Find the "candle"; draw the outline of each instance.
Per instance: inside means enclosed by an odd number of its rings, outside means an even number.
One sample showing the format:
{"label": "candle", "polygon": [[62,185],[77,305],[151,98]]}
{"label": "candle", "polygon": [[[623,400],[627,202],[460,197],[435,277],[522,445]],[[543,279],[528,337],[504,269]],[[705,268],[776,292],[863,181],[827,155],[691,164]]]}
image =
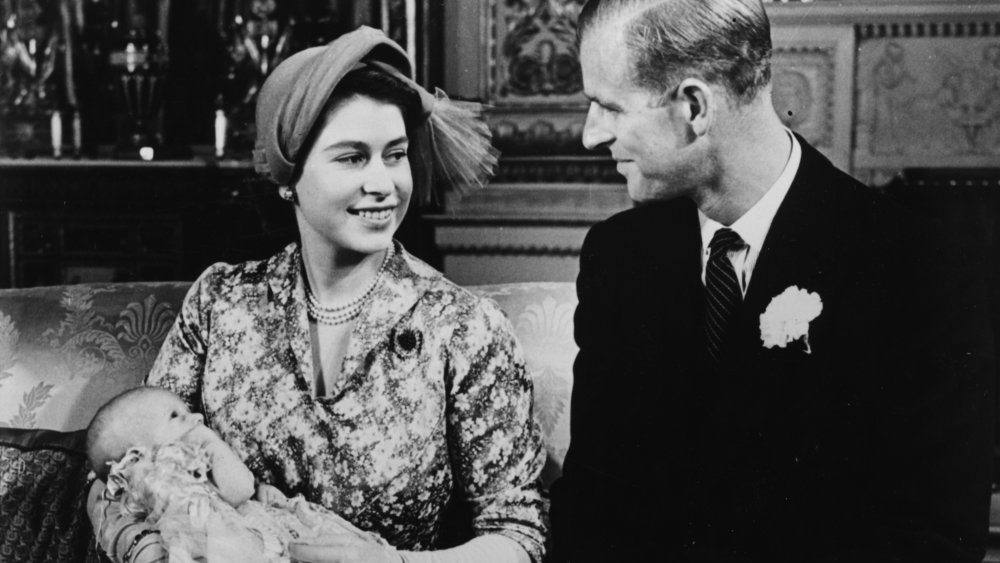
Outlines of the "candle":
{"label": "candle", "polygon": [[220,159],[224,156],[226,145],[227,119],[223,110],[218,108],[215,113],[214,129],[215,137],[215,156]]}
{"label": "candle", "polygon": [[50,124],[51,136],[51,143],[54,158],[60,158],[62,155],[62,123],[60,111],[53,111]]}

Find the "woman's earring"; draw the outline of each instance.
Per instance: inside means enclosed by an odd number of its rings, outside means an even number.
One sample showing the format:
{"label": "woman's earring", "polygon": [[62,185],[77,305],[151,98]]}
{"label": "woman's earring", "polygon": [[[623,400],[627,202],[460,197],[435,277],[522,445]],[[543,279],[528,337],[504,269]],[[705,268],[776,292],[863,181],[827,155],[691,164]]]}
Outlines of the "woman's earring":
{"label": "woman's earring", "polygon": [[278,190],[279,197],[288,202],[295,203],[296,199],[296,195],[294,191],[290,187],[286,186],[281,186]]}

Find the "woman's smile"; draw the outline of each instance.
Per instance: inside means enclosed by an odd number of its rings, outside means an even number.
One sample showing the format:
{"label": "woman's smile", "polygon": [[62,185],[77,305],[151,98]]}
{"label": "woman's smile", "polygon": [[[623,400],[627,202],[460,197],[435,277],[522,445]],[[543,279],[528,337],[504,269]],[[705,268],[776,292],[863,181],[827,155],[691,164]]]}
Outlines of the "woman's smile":
{"label": "woman's smile", "polygon": [[354,209],[348,209],[348,213],[357,216],[366,223],[376,227],[383,227],[391,223],[395,213],[395,206],[391,207]]}

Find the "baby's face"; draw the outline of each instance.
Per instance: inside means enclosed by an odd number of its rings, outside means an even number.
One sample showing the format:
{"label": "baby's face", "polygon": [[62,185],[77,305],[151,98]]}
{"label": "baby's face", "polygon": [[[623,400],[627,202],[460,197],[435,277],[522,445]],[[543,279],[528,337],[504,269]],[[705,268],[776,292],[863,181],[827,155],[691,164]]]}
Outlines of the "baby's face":
{"label": "baby's face", "polygon": [[157,390],[146,394],[137,401],[133,411],[132,423],[141,436],[140,444],[132,444],[152,446],[180,440],[183,436],[194,428],[203,424],[203,417],[199,414],[192,414],[182,400],[172,393]]}

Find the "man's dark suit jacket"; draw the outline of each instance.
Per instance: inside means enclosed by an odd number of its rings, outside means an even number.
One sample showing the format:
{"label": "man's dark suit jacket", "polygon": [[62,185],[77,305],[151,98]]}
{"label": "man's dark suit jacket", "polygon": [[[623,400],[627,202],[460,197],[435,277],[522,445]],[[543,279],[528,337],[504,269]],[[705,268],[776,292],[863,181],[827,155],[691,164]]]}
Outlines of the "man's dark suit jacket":
{"label": "man's dark suit jacket", "polygon": [[[985,550],[992,462],[992,335],[977,257],[957,255],[923,221],[841,172],[802,139],[802,165],[767,234],[721,369],[710,368],[704,350],[700,228],[695,206],[686,199],[653,203],[625,211],[591,228],[582,250],[575,329],[580,350],[574,368],[570,447],[560,480],[553,486],[551,511],[556,556],[574,561],[907,561],[978,561]],[[810,353],[802,342],[767,349],[762,343],[759,318],[773,298],[792,285],[819,294],[824,309],[809,327]]]}

